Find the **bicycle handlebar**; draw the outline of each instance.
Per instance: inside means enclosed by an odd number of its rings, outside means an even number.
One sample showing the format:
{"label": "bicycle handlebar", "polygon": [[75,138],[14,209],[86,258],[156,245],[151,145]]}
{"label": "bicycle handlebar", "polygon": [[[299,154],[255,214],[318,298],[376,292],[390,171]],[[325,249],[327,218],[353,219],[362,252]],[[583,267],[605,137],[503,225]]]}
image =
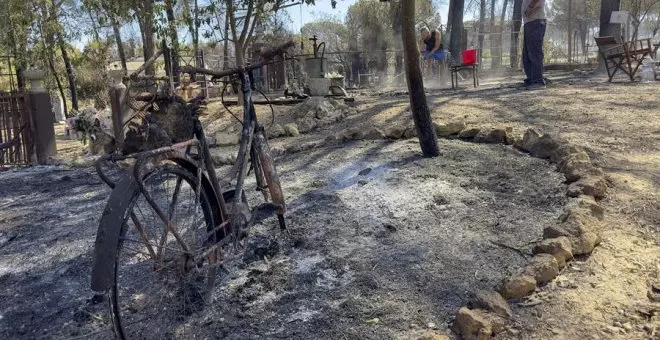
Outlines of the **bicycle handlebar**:
{"label": "bicycle handlebar", "polygon": [[220,71],[216,71],[203,68],[188,66],[181,67],[181,72],[190,74],[195,73],[210,75],[216,78],[221,78],[235,74],[259,68],[265,65],[265,64],[276,56],[284,54],[286,50],[295,45],[295,43],[291,40],[272,49],[260,52],[262,60],[261,62],[243,67]]}

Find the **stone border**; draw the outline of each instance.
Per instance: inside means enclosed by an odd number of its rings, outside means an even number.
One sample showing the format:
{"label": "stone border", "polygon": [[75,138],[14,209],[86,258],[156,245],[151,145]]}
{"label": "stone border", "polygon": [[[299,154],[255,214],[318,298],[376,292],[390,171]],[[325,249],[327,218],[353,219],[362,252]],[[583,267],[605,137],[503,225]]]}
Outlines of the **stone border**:
{"label": "stone border", "polygon": [[[528,129],[521,135],[516,135],[511,128],[468,128],[464,122],[452,122],[444,124],[434,124],[438,138],[457,139],[478,143],[499,144],[509,145],[534,157],[547,160],[556,165],[557,170],[566,177],[568,202],[556,224],[545,228],[543,232],[543,240],[533,248],[533,256],[527,265],[490,290],[477,292],[468,305],[459,309],[451,329],[465,340],[488,339],[504,330],[506,321],[513,316],[508,301],[518,301],[533,292],[538,285],[543,285],[553,280],[574,256],[590,254],[600,242],[603,227],[604,211],[597,201],[605,197],[609,183],[602,170],[593,165],[589,156],[582,148],[572,145],[565,140],[549,134],[542,134],[534,129]],[[329,136],[324,140],[290,145],[285,148],[272,148],[272,154],[276,156],[304,151],[354,140],[406,139],[416,137],[415,127],[411,124],[406,126],[393,126],[388,131],[373,127],[367,130],[358,128]]]}

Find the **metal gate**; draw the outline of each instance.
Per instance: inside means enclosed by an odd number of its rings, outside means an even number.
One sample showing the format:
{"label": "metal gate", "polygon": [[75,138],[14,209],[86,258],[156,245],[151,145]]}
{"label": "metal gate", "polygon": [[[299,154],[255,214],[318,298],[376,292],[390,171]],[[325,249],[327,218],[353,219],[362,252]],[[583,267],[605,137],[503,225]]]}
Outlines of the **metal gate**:
{"label": "metal gate", "polygon": [[28,100],[28,93],[20,91],[14,91],[10,92],[0,92],[0,166],[7,165],[25,165],[29,164],[33,154],[32,123],[30,119]]}

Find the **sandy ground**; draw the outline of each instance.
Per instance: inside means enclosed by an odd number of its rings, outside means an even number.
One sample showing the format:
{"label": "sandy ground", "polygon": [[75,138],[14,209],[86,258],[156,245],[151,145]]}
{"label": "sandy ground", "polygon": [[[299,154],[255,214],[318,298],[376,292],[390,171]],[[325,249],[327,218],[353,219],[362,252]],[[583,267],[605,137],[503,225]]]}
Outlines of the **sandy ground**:
{"label": "sandy ground", "polygon": [[[293,246],[283,245],[268,263],[261,261],[233,265],[216,289],[215,307],[189,321],[198,337],[223,337],[233,339],[270,338],[377,339],[413,337],[430,326],[444,331],[458,307],[465,304],[473,290],[489,287],[525,262],[523,255],[492,243],[507,244],[528,251],[540,237],[542,228],[554,222],[564,203],[564,185],[550,165],[502,146],[488,146],[441,140],[442,158],[420,159],[417,145],[409,141],[387,142],[357,142],[279,157],[277,161],[291,210],[288,217],[293,234]],[[603,203],[608,212],[603,243],[591,256],[575,260],[555,281],[538,290],[530,307],[514,306],[514,320],[502,339],[613,339],[651,339],[660,308],[646,297],[647,283],[659,280],[660,270],[660,189],[660,84],[607,83],[601,78],[577,78],[557,74],[547,91],[525,92],[495,81],[476,89],[427,91],[435,121],[460,119],[477,126],[510,126],[518,131],[531,126],[560,135],[588,150],[592,159],[608,173],[614,185]],[[109,192],[89,169],[62,167],[43,167],[0,173],[0,338],[108,338],[105,304],[97,302],[88,288],[92,247],[99,214]],[[273,147],[324,138],[329,134],[362,126],[409,124],[408,97],[400,91],[366,91],[356,94],[358,114],[306,136],[273,140]],[[277,237],[274,220],[266,220],[254,233],[267,238]],[[75,141],[57,144],[66,158],[80,153]],[[276,122],[283,124],[291,121],[285,108],[276,108]],[[209,128],[216,131],[227,128],[227,114]],[[357,173],[368,168],[373,170],[362,176]],[[258,109],[266,121],[266,108]]]}

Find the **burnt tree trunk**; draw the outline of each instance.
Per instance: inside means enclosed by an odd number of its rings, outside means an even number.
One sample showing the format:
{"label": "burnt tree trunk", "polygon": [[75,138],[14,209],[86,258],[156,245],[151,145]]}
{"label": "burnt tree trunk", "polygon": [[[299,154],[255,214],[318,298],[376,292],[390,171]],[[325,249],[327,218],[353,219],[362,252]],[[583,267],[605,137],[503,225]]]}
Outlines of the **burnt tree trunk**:
{"label": "burnt tree trunk", "polygon": [[503,54],[504,38],[504,25],[506,18],[506,12],[509,1],[510,0],[503,0],[501,16],[500,17],[499,38],[500,47],[498,51],[499,63],[498,67],[502,65]]}
{"label": "burnt tree trunk", "polygon": [[419,62],[419,48],[416,40],[415,19],[415,0],[402,0],[402,33],[407,81],[409,93],[411,109],[421,148],[424,157],[434,157],[440,155],[436,133],[432,121],[424,90],[423,80]]}
{"label": "burnt tree trunk", "polygon": [[175,20],[174,9],[174,0],[165,0],[166,15],[168,22],[168,30],[171,46],[171,67],[173,75],[173,79],[175,86],[179,83],[179,78],[180,74],[179,69],[180,68],[179,61],[179,45],[177,29]]}
{"label": "burnt tree trunk", "polygon": [[520,32],[522,24],[522,0],[513,0],[513,7],[512,28],[511,35],[510,58],[510,67],[513,69],[517,69],[519,65],[519,56],[518,52],[519,48],[519,42]]}
{"label": "burnt tree trunk", "polygon": [[119,24],[116,18],[112,18],[112,26],[115,40],[117,47],[118,53],[120,60],[123,71],[127,71],[127,65],[126,56],[121,35],[120,28]]}
{"label": "burnt tree trunk", "polygon": [[491,54],[491,68],[496,69],[499,67],[500,63],[497,52],[499,50],[499,46],[496,45],[496,41],[495,39],[496,35],[495,24],[495,9],[497,0],[491,0],[490,15],[490,26],[489,43]]}
{"label": "burnt tree trunk", "polygon": [[486,0],[480,0],[480,4],[478,32],[478,61],[480,66],[483,65],[484,38],[485,25],[486,5]]}
{"label": "burnt tree trunk", "polygon": [[464,0],[450,0],[449,17],[452,19],[448,21],[450,25],[450,47],[449,45],[450,52],[456,63],[461,63],[460,57],[463,33]]}

